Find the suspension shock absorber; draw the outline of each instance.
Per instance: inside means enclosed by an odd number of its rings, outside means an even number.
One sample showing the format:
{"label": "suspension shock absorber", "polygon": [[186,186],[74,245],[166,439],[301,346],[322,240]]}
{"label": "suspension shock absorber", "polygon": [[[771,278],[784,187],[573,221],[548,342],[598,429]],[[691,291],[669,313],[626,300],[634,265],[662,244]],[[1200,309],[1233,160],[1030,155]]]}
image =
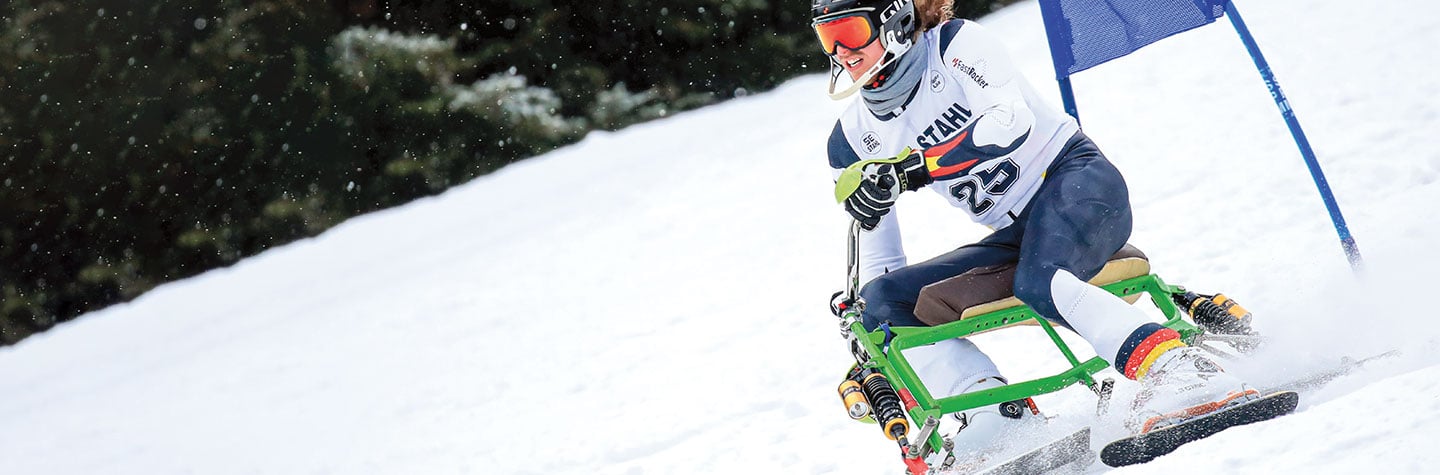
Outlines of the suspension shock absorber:
{"label": "suspension shock absorber", "polygon": [[1251,314],[1233,300],[1221,294],[1212,295],[1205,295],[1187,291],[1173,296],[1174,301],[1189,313],[1195,322],[1216,333],[1227,334],[1251,334],[1250,326]]}
{"label": "suspension shock absorber", "polygon": [[876,371],[872,371],[864,377],[862,386],[864,394],[870,403],[872,412],[884,433],[889,439],[899,441],[903,444],[909,428],[900,398],[885,376]]}

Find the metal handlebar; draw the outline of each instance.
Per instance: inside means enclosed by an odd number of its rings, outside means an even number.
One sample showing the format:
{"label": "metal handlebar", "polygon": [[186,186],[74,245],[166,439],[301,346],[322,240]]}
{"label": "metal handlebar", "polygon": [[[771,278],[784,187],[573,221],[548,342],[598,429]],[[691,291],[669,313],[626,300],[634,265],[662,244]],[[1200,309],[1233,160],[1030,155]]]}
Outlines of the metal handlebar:
{"label": "metal handlebar", "polygon": [[858,295],[860,276],[860,264],[858,243],[861,226],[859,220],[852,220],[848,239],[847,260],[848,271],[847,275],[846,298],[851,301],[856,301]]}

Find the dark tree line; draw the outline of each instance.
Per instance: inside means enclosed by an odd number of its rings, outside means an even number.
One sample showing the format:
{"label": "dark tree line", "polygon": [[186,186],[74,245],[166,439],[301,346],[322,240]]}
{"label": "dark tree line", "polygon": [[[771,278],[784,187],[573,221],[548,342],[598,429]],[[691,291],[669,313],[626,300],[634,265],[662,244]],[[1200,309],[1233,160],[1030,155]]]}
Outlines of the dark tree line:
{"label": "dark tree line", "polygon": [[[79,314],[133,298],[156,285],[229,264],[270,247],[316,234],[349,217],[410,201],[581,138],[590,129],[612,129],[766,88],[798,74],[823,70],[825,60],[816,53],[805,0],[600,0],[589,2],[538,0],[218,0],[209,2],[101,0],[13,0],[0,4],[0,330],[0,344],[13,342]],[[963,15],[976,16],[991,8],[988,2],[958,2]]]}

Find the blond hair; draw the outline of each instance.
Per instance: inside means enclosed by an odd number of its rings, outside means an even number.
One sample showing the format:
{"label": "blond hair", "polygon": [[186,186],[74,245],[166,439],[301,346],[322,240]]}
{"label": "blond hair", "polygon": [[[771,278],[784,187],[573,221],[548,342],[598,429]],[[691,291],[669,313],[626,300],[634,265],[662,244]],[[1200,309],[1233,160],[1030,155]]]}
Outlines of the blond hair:
{"label": "blond hair", "polygon": [[919,31],[927,31],[953,18],[953,0],[915,0],[915,9],[919,19],[920,26]]}

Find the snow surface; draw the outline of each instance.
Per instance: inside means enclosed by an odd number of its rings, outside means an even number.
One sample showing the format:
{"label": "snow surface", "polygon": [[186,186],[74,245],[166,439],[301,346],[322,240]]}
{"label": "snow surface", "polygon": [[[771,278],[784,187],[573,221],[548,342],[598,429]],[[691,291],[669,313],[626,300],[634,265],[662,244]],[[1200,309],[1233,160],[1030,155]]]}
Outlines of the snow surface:
{"label": "snow surface", "polygon": [[[667,474],[680,473],[900,473],[896,449],[871,426],[849,422],[833,390],[849,359],[825,303],[843,281],[846,216],[833,202],[822,145],[843,105],[823,97],[823,78],[811,75],[762,94],[587,139],[413,204],[352,219],[324,234],[155,291],[0,350],[0,456],[6,474],[307,473]],[[1256,312],[1259,328],[1278,340],[1254,363],[1231,368],[1256,383],[1271,382],[1352,357],[1398,348],[1403,353],[1306,395],[1298,413],[1276,421],[1232,429],[1126,473],[1423,473],[1440,463],[1440,341],[1432,323],[1440,176],[1440,76],[1433,67],[1440,38],[1440,6],[1428,1],[1279,0],[1239,4],[1298,113],[1367,260],[1362,278],[1352,275],[1306,169],[1242,46],[1224,20],[1081,74],[1074,79],[1085,128],[1128,178],[1138,226],[1133,237],[1166,281],[1231,295]],[[925,258],[979,238],[985,233],[933,195],[901,200],[911,258]],[[1036,3],[1026,1],[983,19],[1003,35],[1033,83],[1058,104]],[[1063,364],[1034,332],[1019,328],[976,338],[1010,376],[1035,376]],[[1091,416],[1094,397],[1080,387],[1037,398],[1046,412],[1074,422]],[[1118,434],[1111,420],[1097,420],[1097,434]],[[1117,401],[1134,387],[1122,380]]]}

